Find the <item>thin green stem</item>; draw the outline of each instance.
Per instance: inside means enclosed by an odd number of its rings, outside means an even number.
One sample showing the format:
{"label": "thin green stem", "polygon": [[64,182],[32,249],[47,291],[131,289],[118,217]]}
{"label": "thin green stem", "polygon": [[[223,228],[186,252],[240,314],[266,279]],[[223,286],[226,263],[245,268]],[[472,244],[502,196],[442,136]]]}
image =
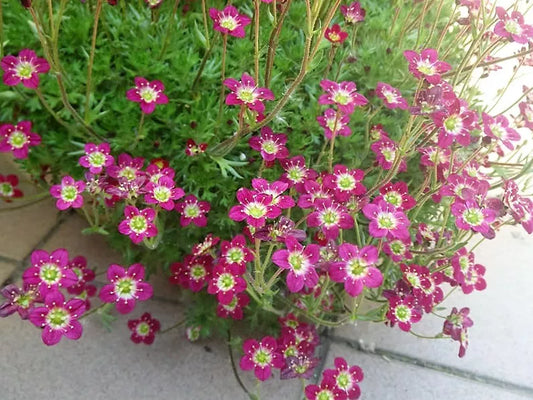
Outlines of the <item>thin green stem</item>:
{"label": "thin green stem", "polygon": [[221,67],[221,89],[219,99],[219,110],[217,120],[217,125],[220,124],[223,112],[224,104],[225,87],[223,83],[225,79],[226,56],[227,50],[227,46],[228,34],[223,34],[223,43]]}
{"label": "thin green stem", "polygon": [[239,385],[246,394],[251,398],[251,394],[242,381],[237,370],[233,353],[233,350],[231,345],[232,339],[231,330],[228,329],[228,339],[227,343],[228,351],[230,357],[230,361],[233,373]]}
{"label": "thin green stem", "polygon": [[103,0],[97,0],[97,3],[94,18],[93,29],[91,43],[91,48],[89,57],[87,77],[86,88],[85,113],[84,118],[85,122],[88,122],[89,113],[90,109],[90,97],[92,89],[92,75],[94,60],[96,46],[96,42],[98,29],[98,25],[103,3]]}
{"label": "thin green stem", "polygon": [[185,319],[179,321],[167,328],[158,332],[159,335],[164,334],[185,324],[187,320]]}
{"label": "thin green stem", "polygon": [[260,16],[260,0],[254,0],[254,75],[255,81],[258,85],[259,79],[259,38]]}
{"label": "thin green stem", "polygon": [[141,116],[138,127],[134,142],[133,143],[131,147],[131,149],[132,149],[136,148],[141,138],[145,117],[145,113],[143,112],[141,112]]}
{"label": "thin green stem", "polygon": [[191,88],[191,92],[195,90],[200,80],[202,74],[205,68],[206,63],[209,58],[210,55],[214,46],[217,41],[218,35],[211,43],[211,44],[206,51],[202,60],[199,68]]}
{"label": "thin green stem", "polygon": [[278,19],[278,21],[275,27],[272,31],[269,40],[267,55],[266,59],[265,76],[265,87],[269,87],[273,65],[274,65],[275,52],[277,45],[278,40],[285,17],[289,9],[292,0],[287,0]]}
{"label": "thin green stem", "polygon": [[[175,16],[176,16],[180,0],[175,0],[171,16],[169,18],[163,43],[158,59],[161,60],[165,53],[167,49],[174,22]],[[209,42],[209,37],[210,36],[206,35],[206,41]]]}
{"label": "thin green stem", "polygon": [[210,36],[208,24],[208,17],[207,13],[206,0],[202,0],[202,12],[204,29],[206,41],[206,45],[209,49],[210,45]]}
{"label": "thin green stem", "polygon": [[59,116],[52,108],[45,98],[39,87],[35,88],[35,92],[44,108],[50,113],[57,122],[68,129],[72,129],[71,128],[66,122],[62,120]]}

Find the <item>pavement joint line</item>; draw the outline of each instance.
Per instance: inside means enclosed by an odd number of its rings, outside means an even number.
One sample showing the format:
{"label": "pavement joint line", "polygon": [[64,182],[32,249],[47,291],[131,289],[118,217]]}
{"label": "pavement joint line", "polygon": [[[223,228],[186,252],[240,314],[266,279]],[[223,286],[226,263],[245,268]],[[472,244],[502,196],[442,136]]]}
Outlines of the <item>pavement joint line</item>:
{"label": "pavement joint line", "polygon": [[20,262],[20,261],[13,258],[1,255],[0,256],[0,262],[6,262],[4,263],[14,264],[18,266]]}
{"label": "pavement joint line", "polygon": [[339,336],[330,336],[331,343],[341,344],[366,354],[378,356],[388,359],[447,374],[483,384],[494,386],[500,389],[504,389],[519,394],[524,394],[529,396],[533,396],[533,387],[530,387],[502,380],[488,376],[471,372],[458,368],[445,365],[430,361],[420,359],[384,349],[376,348],[372,350],[365,349],[358,341]]}

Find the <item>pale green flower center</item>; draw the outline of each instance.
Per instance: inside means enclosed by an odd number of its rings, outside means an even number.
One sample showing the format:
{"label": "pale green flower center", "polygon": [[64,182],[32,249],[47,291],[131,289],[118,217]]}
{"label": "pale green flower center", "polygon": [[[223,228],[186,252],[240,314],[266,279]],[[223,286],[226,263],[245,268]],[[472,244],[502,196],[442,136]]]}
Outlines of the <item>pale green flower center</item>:
{"label": "pale green flower center", "polygon": [[332,392],[330,390],[326,389],[322,389],[319,393],[317,393],[316,399],[319,400],[334,400],[334,396]]}
{"label": "pale green flower center", "polygon": [[136,175],[136,171],[134,168],[130,167],[123,167],[119,174],[119,177],[123,177],[130,181],[135,179]]}
{"label": "pale green flower center", "polygon": [[296,252],[294,252],[289,255],[288,260],[289,264],[296,273],[300,272],[304,269],[305,265],[305,258],[302,253]]}
{"label": "pale green flower center", "polygon": [[233,288],[235,284],[235,280],[232,274],[230,273],[224,273],[219,276],[219,277],[217,281],[217,287],[224,292],[229,290]]}
{"label": "pale green flower center", "polygon": [[196,264],[192,266],[190,270],[190,274],[194,280],[198,281],[206,276],[206,271],[204,267],[200,264]]}
{"label": "pale green flower center", "polygon": [[346,391],[350,389],[352,385],[352,381],[350,376],[349,374],[345,372],[341,372],[337,377],[336,381],[339,388],[342,389]]}
{"label": "pale green flower center", "polygon": [[398,96],[392,91],[385,89],[382,92],[383,95],[386,99],[388,103],[396,103],[397,101]]}
{"label": "pale green flower center", "polygon": [[260,349],[255,352],[253,359],[254,363],[262,367],[266,366],[270,364],[272,359],[271,353],[262,349]]}
{"label": "pale green flower center", "polygon": [[242,249],[237,247],[234,247],[229,249],[226,256],[227,260],[228,260],[233,263],[241,263],[244,259],[244,253]]}
{"label": "pale green flower center", "polygon": [[522,33],[522,29],[520,25],[517,21],[510,19],[505,24],[505,30],[510,33],[514,35],[519,35]]}
{"label": "pale green flower center", "polygon": [[402,195],[397,192],[389,192],[384,195],[384,200],[393,205],[397,207],[401,206],[402,202]]}
{"label": "pale green flower center", "polygon": [[251,216],[254,218],[259,218],[264,217],[267,211],[267,210],[266,206],[260,203],[254,202],[256,203],[251,203],[246,206],[245,208],[245,212],[246,214]]}
{"label": "pale green flower center", "polygon": [[402,322],[406,322],[410,320],[411,316],[411,309],[408,307],[404,305],[400,305],[396,307],[395,311],[395,315],[398,320]]}
{"label": "pale green flower center", "polygon": [[140,336],[147,336],[150,332],[150,327],[148,323],[146,322],[140,322],[136,327],[136,333]]}
{"label": "pale green flower center", "polygon": [[200,215],[200,211],[197,205],[187,205],[184,210],[184,215],[188,218],[195,218],[199,216]]}
{"label": "pale green flower center", "polygon": [[294,182],[299,182],[304,178],[305,174],[301,169],[297,167],[292,167],[294,168],[289,169],[287,173],[289,178]]}
{"label": "pale green flower center", "polygon": [[343,174],[339,176],[337,181],[340,188],[341,189],[346,191],[353,190],[356,184],[355,178],[352,175],[348,174]]}
{"label": "pale green flower center", "polygon": [[408,281],[414,288],[418,288],[422,286],[421,285],[420,279],[417,275],[412,273],[408,273],[406,277]]}
{"label": "pale green flower center", "polygon": [[346,91],[340,90],[334,95],[333,100],[335,101],[334,102],[339,104],[342,105],[347,105],[349,102],[351,98],[351,96]]}
{"label": "pale green flower center", "polygon": [[118,296],[122,298],[132,298],[136,288],[136,284],[135,283],[131,278],[126,277],[121,279],[115,283],[115,289],[117,296]]}
{"label": "pale green flower center", "polygon": [[5,197],[10,197],[13,195],[14,191],[12,185],[4,182],[0,184],[0,194]]}
{"label": "pale green flower center", "polygon": [[366,266],[362,260],[358,259],[350,259],[347,264],[347,268],[349,273],[352,277],[360,277],[366,274]]}
{"label": "pale green flower center", "polygon": [[142,99],[146,102],[149,103],[153,102],[157,99],[158,95],[158,93],[152,88],[148,87],[144,87],[140,89],[139,94]]}
{"label": "pale green flower center", "polygon": [[500,138],[504,137],[505,133],[504,129],[498,124],[491,124],[490,127],[491,130],[495,137]]}
{"label": "pale green flower center", "polygon": [[75,201],[78,195],[78,192],[76,187],[71,185],[68,185],[61,188],[61,198],[66,202],[71,202]]}
{"label": "pale green flower center", "polygon": [[45,263],[40,269],[39,275],[42,281],[50,285],[53,284],[57,284],[60,280],[62,276],[60,268],[56,264],[50,263]]}
{"label": "pale green flower center", "polygon": [[16,130],[10,134],[8,141],[11,146],[17,149],[24,147],[24,145],[28,142],[28,138],[27,135],[20,131]]}
{"label": "pale green flower center", "polygon": [[391,242],[390,247],[394,255],[400,255],[404,254],[405,250],[405,246],[402,242],[398,241],[393,241],[395,242]]}
{"label": "pale green flower center", "polygon": [[484,217],[482,211],[478,209],[468,209],[463,213],[463,217],[465,221],[469,224],[473,226],[477,226],[482,224],[484,220]]}
{"label": "pale green flower center", "polygon": [[95,167],[100,167],[104,165],[105,163],[106,158],[104,154],[100,152],[97,151],[92,153],[88,155],[88,160],[91,165]]}
{"label": "pale green flower center", "polygon": [[340,218],[339,214],[336,211],[329,209],[325,211],[324,211],[322,215],[322,220],[324,225],[328,226],[332,226],[338,224]]}
{"label": "pale green flower center", "polygon": [[15,296],[14,303],[23,308],[27,308],[30,306],[32,298],[30,295],[26,294],[22,294],[16,297]]}
{"label": "pale green flower center", "polygon": [[237,90],[237,97],[242,101],[246,103],[250,103],[254,102],[257,96],[255,92],[255,88],[247,87],[242,87]]}
{"label": "pale green flower center", "polygon": [[167,187],[161,186],[159,186],[154,189],[154,198],[159,202],[166,202],[170,199],[171,195],[171,189]]}
{"label": "pale green flower center", "polygon": [[271,140],[267,140],[262,143],[262,150],[268,154],[274,154],[277,152],[278,148],[277,144],[273,141]]}
{"label": "pale green flower center", "polygon": [[387,162],[393,162],[395,158],[395,155],[396,153],[394,149],[386,147],[387,148],[383,148],[381,152],[383,156]]}
{"label": "pale green flower center", "polygon": [[417,70],[423,74],[426,75],[434,75],[436,72],[435,66],[428,60],[420,60],[417,65]]}
{"label": "pale green flower center", "polygon": [[452,115],[444,120],[443,124],[446,130],[447,131],[453,133],[458,133],[462,128],[462,120],[456,115]]}
{"label": "pale green flower center", "polygon": [[220,26],[230,31],[232,31],[236,29],[239,25],[238,21],[235,18],[231,16],[224,16],[224,17],[220,19]]}
{"label": "pale green flower center", "polygon": [[397,226],[397,222],[393,215],[389,213],[384,213],[377,217],[377,223],[380,229],[393,229]]}
{"label": "pale green flower center", "polygon": [[53,329],[59,329],[63,328],[68,325],[68,323],[70,320],[70,315],[65,309],[58,307],[53,307],[48,313],[46,317],[46,321],[49,326]]}
{"label": "pale green flower center", "polygon": [[26,61],[23,61],[18,64],[16,68],[16,73],[18,77],[26,79],[32,78],[31,77],[34,71],[34,66],[30,63]]}
{"label": "pale green flower center", "polygon": [[148,227],[148,225],[145,217],[141,215],[136,215],[138,216],[134,216],[130,219],[129,226],[132,231],[138,234],[145,232]]}

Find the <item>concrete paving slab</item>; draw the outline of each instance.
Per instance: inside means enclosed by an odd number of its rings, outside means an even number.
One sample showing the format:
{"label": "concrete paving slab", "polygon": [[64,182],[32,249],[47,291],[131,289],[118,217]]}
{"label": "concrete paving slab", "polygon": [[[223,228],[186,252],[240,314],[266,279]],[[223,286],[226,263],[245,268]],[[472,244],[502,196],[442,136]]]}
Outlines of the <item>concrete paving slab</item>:
{"label": "concrete paving slab", "polygon": [[[443,304],[448,308],[469,306],[474,325],[469,331],[469,347],[464,358],[458,358],[458,344],[447,339],[433,340],[425,340],[381,324],[358,322],[356,326],[350,325],[336,330],[334,334],[361,342],[367,348],[379,348],[446,365],[517,384],[533,388],[531,377],[533,373],[533,339],[529,333],[533,324],[533,268],[531,261],[533,254],[533,236],[527,236],[519,227],[506,227],[491,241],[486,241],[476,249],[476,261],[487,267],[486,278],[488,285],[486,291],[463,295],[458,291],[450,296]],[[412,327],[417,334],[432,336],[442,330],[442,319],[429,315],[420,322]]]}
{"label": "concrete paving slab", "polygon": [[[136,318],[147,310],[160,320],[163,330],[183,317],[183,309],[167,303],[150,301],[139,305],[130,315],[120,316],[113,326],[113,332],[109,333],[103,329],[99,321],[93,318],[84,321],[84,333],[79,341],[62,340],[57,346],[47,347],[41,342],[40,331],[28,322],[13,316],[0,321],[0,330],[2,338],[0,342],[0,382],[2,400],[37,398],[44,400],[69,399],[84,399],[101,400],[115,399],[144,400],[151,397],[160,400],[193,399],[204,400],[244,400],[248,398],[238,385],[232,373],[226,346],[222,340],[216,339],[189,343],[185,338],[181,327],[157,337],[153,345],[133,344],[129,338],[129,331],[126,325],[128,319]],[[297,399],[300,389],[300,381],[281,382],[276,378],[268,381],[262,386],[263,400]],[[242,372],[243,381],[251,390],[256,385],[251,372]]]}
{"label": "concrete paving slab", "polygon": [[335,357],[343,356],[350,365],[358,365],[363,369],[364,378],[360,385],[362,393],[360,400],[421,400],[438,399],[485,400],[524,400],[532,398],[524,394],[516,393],[490,385],[480,383],[424,368],[396,361],[389,360],[377,355],[371,355],[356,351],[346,346],[334,343],[331,347],[325,368],[333,368],[333,361]]}
{"label": "concrete paving slab", "polygon": [[17,264],[12,262],[4,261],[0,261],[0,288],[3,287],[4,283],[11,276],[13,272],[17,267]]}

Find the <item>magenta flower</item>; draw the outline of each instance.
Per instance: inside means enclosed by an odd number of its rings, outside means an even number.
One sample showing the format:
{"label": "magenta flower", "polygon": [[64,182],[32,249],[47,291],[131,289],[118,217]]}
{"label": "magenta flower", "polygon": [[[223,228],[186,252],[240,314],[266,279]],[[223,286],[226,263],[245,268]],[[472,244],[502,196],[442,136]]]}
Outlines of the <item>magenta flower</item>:
{"label": "magenta flower", "polygon": [[124,210],[125,219],[121,221],[118,227],[118,231],[122,234],[129,236],[133,243],[138,244],[146,238],[154,237],[159,233],[155,225],[153,224],[156,214],[155,210],[151,208],[147,208],[140,210],[133,206],[126,206]]}
{"label": "magenta flower", "polygon": [[324,130],[324,134],[327,139],[331,139],[333,135],[338,136],[350,136],[352,132],[348,124],[350,120],[349,115],[342,114],[337,117],[337,112],[333,109],[326,109],[322,116],[318,116],[317,120],[320,125]]}
{"label": "magenta flower", "polygon": [[533,38],[533,26],[525,24],[523,16],[519,11],[512,11],[510,17],[504,7],[496,7],[496,13],[499,19],[494,28],[494,33],[499,36],[521,44],[527,44],[530,39]]}
{"label": "magenta flower", "polygon": [[348,35],[348,33],[344,31],[342,31],[341,27],[337,24],[332,25],[334,26],[329,27],[325,30],[324,37],[329,41],[334,44],[341,44],[347,39]]}
{"label": "magenta flower", "polygon": [[465,353],[468,342],[467,339],[467,329],[473,326],[473,322],[469,316],[470,310],[468,307],[463,307],[460,311],[454,306],[449,316],[447,316],[444,322],[443,329],[442,333],[446,335],[450,335],[453,340],[460,342],[460,346],[459,357],[463,357]]}
{"label": "magenta flower", "polygon": [[191,252],[193,256],[201,256],[209,253],[213,247],[217,245],[221,238],[213,236],[210,232],[204,239],[203,241],[194,245]]}
{"label": "magenta flower", "polygon": [[183,263],[178,262],[171,264],[170,268],[171,272],[171,276],[169,278],[170,283],[180,285],[185,288],[189,289],[194,292],[200,291],[210,279],[213,267],[213,258],[209,255],[195,256],[188,255],[184,257]]}
{"label": "magenta flower", "polygon": [[0,174],[0,197],[6,202],[11,202],[11,199],[15,198],[19,198],[23,196],[23,192],[18,188],[19,180],[17,176],[12,174],[3,176],[5,175]]}
{"label": "magenta flower", "polygon": [[386,107],[391,109],[398,108],[405,110],[409,107],[406,99],[402,97],[401,92],[397,89],[387,84],[382,82],[378,82],[376,89],[376,94],[378,98],[382,99]]}
{"label": "magenta flower", "polygon": [[428,268],[426,267],[414,264],[407,265],[402,263],[400,267],[406,282],[411,287],[412,293],[416,300],[416,303],[423,308],[425,312],[430,313],[435,305],[443,301],[444,295],[443,291],[438,285],[443,282],[442,273],[438,272],[432,274]]}
{"label": "magenta flower", "polygon": [[464,247],[456,251],[451,260],[451,262],[453,269],[453,277],[460,286],[464,294],[470,294],[474,289],[480,291],[484,290],[487,286],[484,276],[486,268],[480,264],[476,264],[474,253],[467,251]]}
{"label": "magenta flower", "polygon": [[379,269],[375,268],[378,260],[378,250],[373,246],[366,246],[360,249],[356,246],[349,243],[344,243],[339,246],[338,251],[339,256],[342,261],[332,263],[329,270],[329,273],[333,281],[344,283],[345,289],[348,294],[353,297],[360,295],[365,287],[375,288],[380,286],[383,281],[383,277]]}
{"label": "magenta flower", "polygon": [[185,154],[190,157],[196,156],[205,152],[208,146],[208,144],[204,142],[202,143],[198,143],[198,144],[191,138],[187,140],[185,150]]}
{"label": "magenta flower", "polygon": [[317,199],[315,210],[307,216],[307,225],[310,227],[320,227],[322,232],[324,235],[326,240],[334,240],[338,237],[340,229],[351,229],[355,223],[352,216],[348,214],[346,208],[334,202],[330,199]]}
{"label": "magenta flower", "polygon": [[504,191],[503,202],[509,209],[510,213],[516,222],[521,224],[528,234],[533,233],[533,202],[530,198],[524,197],[520,195],[518,185],[512,180],[507,180],[504,185]]}
{"label": "magenta flower", "polygon": [[336,357],[334,360],[335,369],[328,369],[324,370],[323,375],[325,379],[334,381],[338,389],[345,393],[347,399],[358,399],[361,392],[358,383],[362,381],[364,377],[362,369],[358,366],[349,366],[345,359],[341,357]]}
{"label": "magenta flower", "polygon": [[182,202],[176,203],[175,210],[181,214],[180,221],[181,226],[187,226],[192,223],[199,227],[206,227],[208,220],[205,214],[209,212],[211,207],[209,202],[205,201],[200,201],[193,195],[187,195]]}
{"label": "magenta flower", "polygon": [[306,179],[313,179],[317,175],[315,171],[308,169],[305,164],[305,160],[302,154],[294,157],[285,159],[279,161],[281,166],[285,171],[281,178],[281,180],[289,183],[290,187],[295,187],[298,192],[304,192],[304,183]]}
{"label": "magenta flower", "polygon": [[6,86],[15,86],[21,82],[24,86],[30,89],[36,89],[39,85],[39,74],[49,72],[50,66],[45,59],[37,57],[36,53],[32,50],[24,49],[19,52],[17,57],[10,55],[3,57],[0,63],[1,68],[4,70],[3,81]]}
{"label": "magenta flower", "polygon": [[462,200],[475,200],[476,196],[485,197],[490,187],[489,181],[477,179],[463,173],[463,175],[454,174],[450,174],[447,179],[446,184],[441,187],[440,194],[442,196],[447,196],[456,197]]}
{"label": "magenta flower", "polygon": [[71,207],[74,208],[79,208],[83,206],[83,198],[82,194],[85,188],[85,184],[84,181],[76,181],[70,176],[64,176],[62,179],[61,184],[57,185],[53,185],[50,189],[50,194],[55,198],[57,198],[56,207],[60,210],[65,210]]}
{"label": "magenta flower", "polygon": [[266,180],[261,178],[253,178],[252,181],[252,187],[258,192],[272,197],[271,205],[283,209],[291,208],[294,207],[295,203],[294,199],[290,196],[281,194],[288,189],[289,183],[281,181],[277,181],[270,183]]}
{"label": "magenta flower", "polygon": [[450,162],[451,150],[448,148],[443,149],[439,147],[435,146],[426,146],[428,147],[419,148],[418,150],[421,154],[420,164],[423,169],[432,170],[436,168],[438,180],[444,180],[444,171],[448,169]]}
{"label": "magenta flower", "polygon": [[451,212],[456,217],[455,221],[458,228],[465,230],[472,230],[480,233],[484,236],[490,236],[493,231],[490,225],[496,218],[496,212],[489,208],[482,208],[474,201],[469,200],[465,201],[457,200],[451,205]]}
{"label": "magenta flower", "polygon": [[321,95],[318,101],[321,105],[335,104],[342,113],[347,114],[353,113],[356,106],[365,106],[369,101],[362,95],[356,92],[357,88],[355,82],[345,81],[338,83],[328,80],[322,80],[320,85],[326,94]]}
{"label": "magenta flower", "polygon": [[228,34],[235,37],[242,38],[246,37],[244,27],[251,23],[251,19],[244,14],[240,14],[236,8],[228,4],[223,10],[218,10],[212,7],[209,11],[210,18],[213,20],[214,25],[214,29],[224,34]]}
{"label": "magenta flower", "polygon": [[250,300],[249,296],[245,293],[237,293],[233,298],[229,304],[223,304],[219,303],[217,306],[217,316],[223,318],[230,318],[236,320],[243,320],[243,309],[249,304]]}
{"label": "magenta flower", "polygon": [[[386,137],[381,137],[380,139],[371,144],[371,150],[375,153],[377,162],[379,166],[386,170],[390,170],[392,167],[397,156],[398,148],[398,144],[390,138]],[[398,168],[398,172],[407,171],[407,165],[405,159],[402,159]]]}
{"label": "magenta flower", "polygon": [[246,238],[242,235],[236,235],[230,242],[226,241],[222,241],[220,247],[220,253],[219,262],[227,266],[234,268],[238,271],[238,274],[245,274],[247,263],[253,261],[254,257],[253,253],[246,245]]}
{"label": "magenta flower", "polygon": [[441,80],[441,74],[451,70],[451,65],[445,62],[438,60],[438,52],[434,49],[429,48],[423,50],[420,54],[411,50],[404,51],[404,55],[409,63],[409,70],[413,76],[419,79],[425,79],[432,84],[438,84]]}
{"label": "magenta flower", "polygon": [[102,172],[103,168],[111,166],[114,162],[114,158],[110,154],[110,145],[107,143],[102,143],[98,145],[91,143],[87,143],[85,146],[85,155],[79,159],[79,164],[84,167],[89,169],[92,174],[98,174]]}
{"label": "magenta flower", "polygon": [[146,312],[138,319],[128,320],[128,328],[132,331],[130,338],[133,342],[137,344],[142,343],[149,345],[153,343],[155,338],[155,334],[160,330],[160,322],[156,319],[152,317],[150,313]]}
{"label": "magenta flower", "polygon": [[81,337],[83,329],[81,324],[78,320],[81,315],[85,312],[85,301],[77,298],[71,299],[66,303],[62,293],[58,291],[52,291],[46,295],[44,302],[44,306],[31,309],[29,315],[29,320],[36,326],[40,328],[44,328],[42,332],[42,341],[49,346],[57,344],[63,336],[72,340],[76,340]]}
{"label": "magenta flower", "polygon": [[305,395],[307,400],[337,400],[346,399],[346,393],[341,390],[337,385],[335,380],[331,377],[322,376],[324,377],[319,385],[312,384],[305,387]]}
{"label": "magenta flower", "polygon": [[30,146],[35,146],[41,144],[41,138],[38,134],[31,132],[32,124],[30,121],[21,121],[15,126],[8,124],[4,124],[0,126],[0,152],[11,152],[15,158],[22,159],[27,158]]}
{"label": "magenta flower", "polygon": [[278,349],[276,341],[273,337],[266,336],[259,342],[253,339],[246,340],[243,345],[244,355],[240,361],[240,368],[245,371],[253,369],[256,377],[261,381],[264,381],[270,378],[272,374],[272,368],[282,368],[284,364],[283,358]]}
{"label": "magenta flower", "polygon": [[71,270],[67,268],[68,260],[68,253],[66,249],[61,248],[55,250],[51,253],[41,250],[36,250],[31,253],[31,267],[25,270],[22,277],[24,284],[37,289],[44,298],[49,292],[56,291],[61,287],[69,287],[75,284],[78,280],[75,273]]}
{"label": "magenta flower", "polygon": [[311,289],[317,285],[319,278],[314,266],[318,262],[320,253],[320,247],[315,244],[310,244],[304,247],[294,238],[289,236],[285,240],[286,249],[277,250],[272,257],[272,262],[281,268],[289,270],[286,281],[288,289],[294,293],[301,291],[304,286]]}
{"label": "magenta flower", "polygon": [[241,221],[246,220],[247,224],[257,228],[264,226],[267,218],[273,219],[278,217],[281,213],[281,208],[272,205],[272,196],[255,192],[246,188],[240,188],[237,192],[236,196],[240,204],[232,207],[229,212],[229,217],[235,221]]}
{"label": "magenta flower", "polygon": [[7,300],[4,303],[0,304],[0,317],[3,318],[8,316],[16,312],[17,312],[22,320],[28,319],[29,313],[34,304],[39,298],[38,293],[32,289],[25,290],[14,285],[11,284],[4,287],[0,290],[0,294]]}
{"label": "magenta flower", "polygon": [[233,92],[228,94],[225,101],[227,105],[243,105],[250,109],[259,113],[264,113],[265,107],[262,101],[265,100],[274,100],[274,95],[272,91],[266,88],[257,87],[255,81],[250,75],[243,73],[240,81],[230,78],[224,80],[223,84]]}
{"label": "magenta flower", "polygon": [[390,203],[380,200],[377,204],[375,203],[367,204],[363,209],[363,214],[370,220],[369,229],[369,234],[376,238],[389,237],[401,239],[408,239],[410,236],[408,227],[410,223],[405,214]]}
{"label": "magenta flower", "polygon": [[471,140],[470,132],[474,129],[478,118],[476,113],[466,108],[466,104],[457,98],[445,111],[434,112],[431,116],[435,126],[439,128],[438,135],[438,146],[442,148],[446,148],[452,145],[453,142],[457,142],[463,146],[467,146],[470,144]]}
{"label": "magenta flower", "polygon": [[520,116],[522,120],[522,124],[526,127],[532,130],[533,130],[533,105],[530,104],[526,102],[520,102],[519,105],[520,112]]}
{"label": "magenta flower", "polygon": [[143,113],[148,114],[152,113],[155,109],[156,105],[161,104],[168,104],[168,97],[163,92],[165,88],[162,82],[155,80],[151,82],[142,77],[135,77],[135,83],[136,87],[128,90],[126,94],[127,99],[133,102],[140,103],[140,107]]}
{"label": "magenta flower", "polygon": [[335,165],[333,169],[333,173],[326,175],[323,179],[323,185],[333,193],[337,201],[342,202],[347,201],[350,197],[365,194],[366,190],[365,186],[361,183],[364,177],[364,172],[359,169],[349,170],[345,165]]}
{"label": "magenta flower", "polygon": [[380,189],[380,196],[378,196],[373,200],[376,201],[383,200],[391,204],[398,209],[404,211],[410,210],[416,205],[416,201],[413,197],[408,194],[408,187],[405,182],[401,182],[393,183],[390,182],[383,185]]}
{"label": "magenta flower", "polygon": [[386,315],[392,326],[397,322],[400,329],[407,332],[411,330],[411,325],[419,321],[422,317],[421,312],[416,305],[416,301],[414,297],[410,295],[408,295],[403,298],[397,297],[393,297],[389,298],[389,309]]}
{"label": "magenta flower", "polygon": [[90,292],[96,291],[96,287],[93,285],[86,285],[90,282],[95,280],[95,271],[87,267],[87,261],[85,257],[81,256],[77,256],[72,260],[68,264],[68,268],[75,273],[77,278],[77,282],[73,285],[67,288],[68,293],[76,295],[81,295],[88,290]]}
{"label": "magenta flower", "polygon": [[208,284],[207,292],[210,294],[217,295],[217,299],[220,304],[230,304],[237,294],[245,291],[247,287],[247,281],[240,276],[242,269],[238,266],[234,265],[232,266],[220,263],[220,264],[215,265]]}
{"label": "magenta flower", "polygon": [[[150,182],[157,183],[162,176],[165,176],[173,180],[176,172],[170,167],[167,161],[163,159],[155,159],[150,161],[150,165],[147,167],[145,172],[146,176]],[[142,169],[142,163],[141,166]]]}
{"label": "magenta flower", "polygon": [[106,171],[108,175],[116,179],[124,178],[129,181],[133,181],[137,178],[143,176],[142,170],[144,163],[144,159],[140,157],[132,158],[128,153],[123,153],[118,156],[117,165],[111,165],[106,168]]}
{"label": "magenta flower", "polygon": [[350,24],[355,24],[355,23],[364,21],[366,13],[365,9],[363,9],[358,1],[355,1],[349,5],[341,5],[340,8],[341,12],[344,16],[346,22]]}
{"label": "magenta flower", "polygon": [[411,239],[393,239],[384,243],[383,250],[390,257],[393,262],[399,262],[405,259],[412,259],[413,257],[412,253],[409,250],[412,244]]}
{"label": "magenta flower", "polygon": [[521,138],[519,133],[514,129],[509,126],[509,122],[507,118],[503,115],[499,115],[494,118],[483,112],[482,117],[484,129],[484,133],[488,136],[501,141],[503,145],[509,149],[513,151],[514,147],[511,141],[519,141]]}
{"label": "magenta flower", "polygon": [[314,208],[317,200],[322,199],[328,199],[332,197],[329,189],[324,186],[324,180],[320,183],[310,179],[305,181],[304,185],[304,193],[299,196],[298,201],[298,207],[303,208]]}
{"label": "magenta flower", "polygon": [[174,181],[170,178],[166,176],[161,176],[157,182],[148,182],[144,188],[145,192],[144,200],[148,204],[157,204],[162,208],[168,211],[174,210],[175,205],[174,200],[182,198],[185,194],[182,188],[176,187]]}
{"label": "magenta flower", "polygon": [[263,159],[268,162],[274,161],[276,159],[283,159],[289,157],[289,150],[285,147],[287,140],[287,136],[284,134],[274,134],[271,128],[266,126],[261,129],[261,133],[259,137],[255,136],[251,137],[249,141],[249,146],[253,149],[260,152]]}
{"label": "magenta flower", "polygon": [[109,303],[115,303],[117,311],[122,314],[127,314],[135,309],[136,301],[142,301],[147,300],[153,296],[153,289],[151,285],[144,281],[145,272],[144,267],[140,264],[132,264],[128,269],[116,264],[111,264],[108,269],[107,274],[107,278],[111,283],[104,286],[100,289],[99,297],[102,302]]}

